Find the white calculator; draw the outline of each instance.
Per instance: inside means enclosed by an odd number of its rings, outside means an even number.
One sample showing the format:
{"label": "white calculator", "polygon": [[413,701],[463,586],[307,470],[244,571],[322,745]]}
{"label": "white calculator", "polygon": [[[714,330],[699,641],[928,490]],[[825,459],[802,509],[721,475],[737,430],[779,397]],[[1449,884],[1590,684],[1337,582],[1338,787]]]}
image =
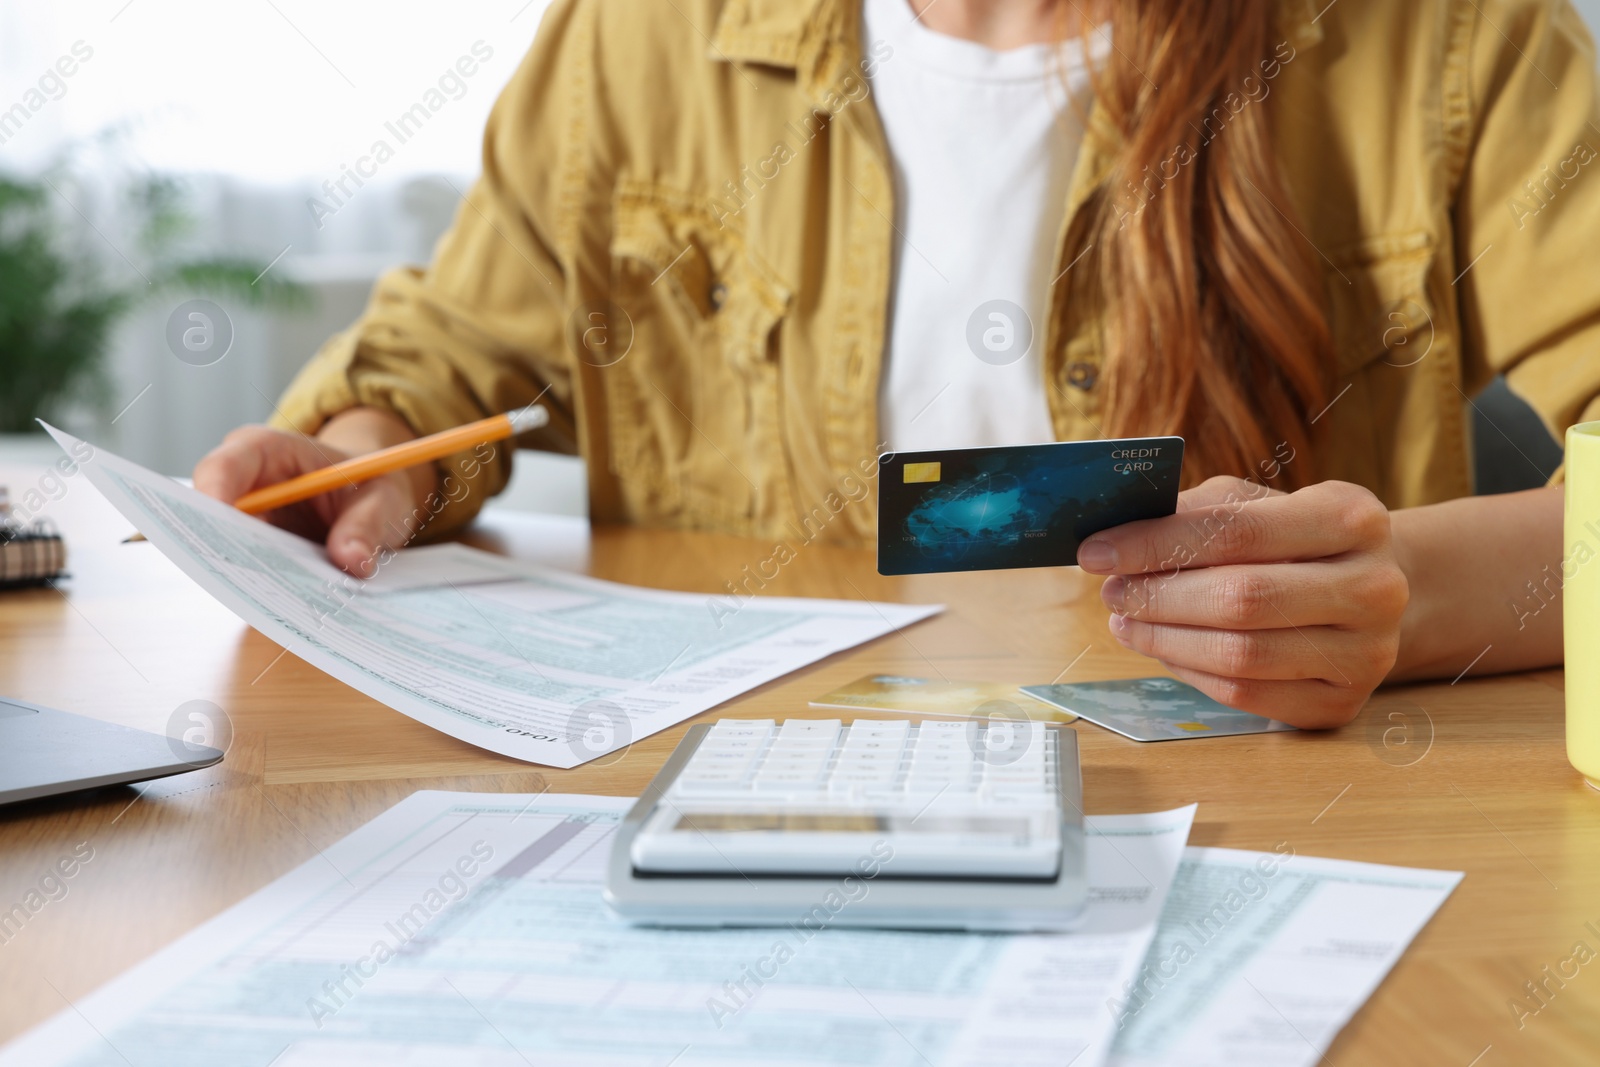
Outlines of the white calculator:
{"label": "white calculator", "polygon": [[674,926],[808,925],[977,930],[1067,930],[1075,926],[1088,896],[1077,736],[1071,727],[1023,720],[728,720],[692,727],[613,836],[604,898],[615,913],[634,923]]}

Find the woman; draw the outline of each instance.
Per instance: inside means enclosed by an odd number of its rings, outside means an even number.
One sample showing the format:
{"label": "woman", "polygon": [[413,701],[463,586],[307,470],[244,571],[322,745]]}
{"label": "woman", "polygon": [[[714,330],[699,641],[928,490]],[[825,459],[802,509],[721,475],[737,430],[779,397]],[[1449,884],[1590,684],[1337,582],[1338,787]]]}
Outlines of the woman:
{"label": "woman", "polygon": [[[1600,217],[1600,181],[1586,172],[1599,140],[1589,39],[1566,0],[1103,0],[1084,33],[1076,0],[829,0],[640,4],[558,0],[488,124],[483,172],[428,269],[387,274],[363,319],[320,351],[282,400],[276,429],[241,428],[196,468],[196,485],[224,500],[323,463],[542,399],[553,421],[525,443],[584,454],[597,519],[677,524],[766,536],[798,524],[834,540],[870,538],[870,504],[834,506],[884,449],[1179,433],[1187,438],[1186,490],[1177,517],[1121,527],[1089,540],[1078,558],[1104,585],[1114,636],[1225,703],[1308,727],[1347,723],[1384,679],[1451,677],[1560,662],[1560,611],[1527,594],[1560,566],[1561,488],[1472,499],[1465,404],[1499,370],[1557,431],[1600,410],[1600,290],[1588,282]],[[361,572],[379,550],[462,524],[507,479],[508,457],[485,453],[383,479],[276,517],[325,538],[334,561]]]}

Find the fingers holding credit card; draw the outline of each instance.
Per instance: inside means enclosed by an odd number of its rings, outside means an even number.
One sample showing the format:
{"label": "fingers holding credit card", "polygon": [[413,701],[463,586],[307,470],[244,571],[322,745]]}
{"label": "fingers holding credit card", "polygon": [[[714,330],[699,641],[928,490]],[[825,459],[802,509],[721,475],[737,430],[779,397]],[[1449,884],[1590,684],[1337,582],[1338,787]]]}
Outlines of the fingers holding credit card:
{"label": "fingers holding credit card", "polygon": [[1176,514],[1098,532],[1083,543],[1077,558],[1086,571],[1109,575],[1101,596],[1111,610],[1110,631],[1126,647],[1158,659],[1170,672],[1224,704],[1309,728],[1338,726],[1352,719],[1395,664],[1409,591],[1394,552],[1388,512],[1369,491],[1347,483],[1325,482],[1286,495],[1238,478],[1215,478],[1184,494]]}

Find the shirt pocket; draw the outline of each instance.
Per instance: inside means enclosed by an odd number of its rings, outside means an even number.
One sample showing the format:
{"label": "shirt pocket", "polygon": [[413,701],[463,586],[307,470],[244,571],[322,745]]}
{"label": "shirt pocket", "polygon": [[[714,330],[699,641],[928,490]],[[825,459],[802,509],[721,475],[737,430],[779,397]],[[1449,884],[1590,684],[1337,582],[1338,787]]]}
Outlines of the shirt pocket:
{"label": "shirt pocket", "polygon": [[1440,344],[1448,345],[1447,331],[1440,329],[1435,302],[1427,288],[1437,249],[1433,236],[1423,230],[1373,237],[1334,252],[1327,273],[1337,377],[1340,382],[1365,369],[1391,368],[1404,371],[1438,358]]}
{"label": "shirt pocket", "polygon": [[632,321],[631,347],[625,357],[603,369],[614,471],[631,515],[744,532],[773,512],[778,489],[784,482],[781,442],[781,330],[791,298],[790,291],[750,255],[739,235],[663,193],[647,190],[621,193],[616,203],[610,261],[612,302]]}
{"label": "shirt pocket", "polygon": [[1389,503],[1416,498],[1418,484],[1428,480],[1471,485],[1464,472],[1469,447],[1463,413],[1459,340],[1454,293],[1437,269],[1438,241],[1424,230],[1372,237],[1332,253],[1327,282],[1337,366],[1327,405],[1314,419],[1322,476],[1364,484]]}

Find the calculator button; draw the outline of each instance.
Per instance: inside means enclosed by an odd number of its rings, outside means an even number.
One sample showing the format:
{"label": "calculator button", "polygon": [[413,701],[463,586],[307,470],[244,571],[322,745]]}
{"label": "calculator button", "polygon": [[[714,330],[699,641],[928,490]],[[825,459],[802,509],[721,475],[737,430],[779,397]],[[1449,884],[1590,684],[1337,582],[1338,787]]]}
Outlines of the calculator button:
{"label": "calculator button", "polygon": [[920,748],[960,748],[970,750],[972,747],[967,737],[962,734],[938,733],[931,734],[919,734],[912,737],[910,742],[913,747]]}
{"label": "calculator button", "polygon": [[976,755],[964,746],[948,747],[935,746],[931,747],[918,747],[911,750],[910,755],[913,760],[918,762],[934,760],[946,761],[955,760],[966,762],[976,762]]}
{"label": "calculator button", "polygon": [[771,753],[799,753],[804,754],[819,753],[825,755],[829,754],[835,749],[831,740],[821,739],[798,738],[790,739],[779,738],[774,740],[770,747]]}
{"label": "calculator button", "polygon": [[761,774],[752,780],[751,786],[754,790],[762,792],[790,792],[813,789],[819,785],[820,774],[786,771],[772,774]]}
{"label": "calculator button", "polygon": [[780,741],[804,738],[809,739],[823,739],[831,745],[841,731],[841,720],[786,720],[777,734]]}
{"label": "calculator button", "polygon": [[1039,770],[1020,770],[1009,767],[1002,768],[984,767],[983,777],[985,781],[996,782],[1031,782],[1044,783],[1048,777]]}
{"label": "calculator button", "polygon": [[882,764],[897,766],[903,762],[905,757],[902,752],[891,750],[886,751],[876,750],[841,750],[838,754],[838,761],[839,765],[852,764],[867,764],[878,765]]}
{"label": "calculator button", "polygon": [[941,749],[927,750],[919,749],[912,752],[911,759],[913,766],[934,765],[957,765],[972,766],[978,762],[972,752],[962,749],[948,750]]}
{"label": "calculator button", "polygon": [[970,768],[941,765],[932,767],[911,767],[906,774],[907,781],[982,781]]}
{"label": "calculator button", "polygon": [[716,751],[729,751],[744,750],[759,751],[766,743],[765,738],[708,735],[695,752]]}
{"label": "calculator button", "polygon": [[835,782],[858,782],[865,785],[881,785],[887,789],[899,775],[898,768],[875,769],[871,768],[849,768],[829,774],[826,781]]}
{"label": "calculator button", "polygon": [[918,750],[944,750],[973,752],[973,747],[966,738],[960,735],[936,734],[932,735],[919,735],[912,737],[909,747]]}
{"label": "calculator button", "polygon": [[779,730],[780,736],[837,735],[842,727],[842,721],[837,719],[826,720],[796,719],[784,720]]}
{"label": "calculator button", "polygon": [[897,765],[841,765],[835,769],[830,776],[830,780],[845,780],[863,782],[878,782],[886,785],[891,783],[898,777],[899,769]]}
{"label": "calculator button", "polygon": [[807,780],[816,781],[822,779],[824,768],[822,763],[793,763],[763,764],[755,776],[759,779],[768,779],[782,777],[787,780],[792,776],[800,776]]}
{"label": "calculator button", "polygon": [[720,794],[747,789],[747,778],[745,774],[713,773],[700,775],[683,775],[675,782],[672,792],[682,794],[693,794],[714,792]]}
{"label": "calculator button", "polygon": [[878,783],[884,788],[890,788],[900,776],[899,767],[840,767],[829,774],[829,779],[847,779],[853,781],[870,781]]}
{"label": "calculator button", "polygon": [[773,720],[740,720],[726,719],[715,722],[707,734],[707,740],[719,738],[749,738],[764,739],[772,734],[775,724]]}
{"label": "calculator button", "polygon": [[910,723],[906,721],[886,720],[855,720],[849,727],[849,737],[904,737],[910,732]]}
{"label": "calculator button", "polygon": [[858,735],[851,733],[846,738],[840,750],[845,751],[872,750],[877,751],[893,751],[898,752],[904,749],[905,745],[904,739],[899,737],[872,735]]}
{"label": "calculator button", "polygon": [[794,763],[824,766],[830,762],[833,754],[831,749],[782,749],[772,748],[767,751],[762,765],[789,764]]}
{"label": "calculator button", "polygon": [[702,748],[694,753],[690,762],[690,766],[733,765],[742,765],[752,763],[760,752],[756,749],[742,750],[707,750]]}
{"label": "calculator button", "polygon": [[973,770],[970,766],[955,764],[932,764],[930,765],[912,765],[907,772],[907,778],[919,780],[932,779],[970,779],[975,777]]}
{"label": "calculator button", "polygon": [[690,766],[679,777],[679,781],[742,781],[750,778],[750,769],[745,766],[721,767],[700,767]]}
{"label": "calculator button", "polygon": [[1024,776],[1035,779],[1043,778],[1046,770],[1046,764],[1042,761],[1021,761],[1005,763],[985,761],[980,761],[985,774],[996,776],[1006,775],[1011,776]]}
{"label": "calculator button", "polygon": [[942,779],[973,778],[973,770],[970,765],[955,763],[932,763],[930,764],[912,764],[907,775],[908,779],[922,780],[929,779]]}
{"label": "calculator button", "polygon": [[936,782],[973,781],[975,776],[966,768],[912,768],[906,775],[908,789],[911,783]]}
{"label": "calculator button", "polygon": [[841,766],[847,764],[874,764],[898,765],[902,759],[902,753],[898,750],[872,750],[868,749],[858,750],[843,749],[839,752],[838,761]]}
{"label": "calculator button", "polygon": [[898,753],[904,751],[907,747],[904,740],[900,738],[880,737],[852,737],[848,738],[840,748],[841,752],[855,752],[866,751]]}
{"label": "calculator button", "polygon": [[828,764],[830,753],[825,750],[811,752],[797,751],[782,752],[770,749],[761,765],[763,771],[784,768],[813,768],[819,771]]}
{"label": "calculator button", "polygon": [[830,779],[846,779],[858,781],[877,781],[887,784],[892,782],[899,776],[899,766],[895,764],[841,764],[836,766],[830,775]]}

